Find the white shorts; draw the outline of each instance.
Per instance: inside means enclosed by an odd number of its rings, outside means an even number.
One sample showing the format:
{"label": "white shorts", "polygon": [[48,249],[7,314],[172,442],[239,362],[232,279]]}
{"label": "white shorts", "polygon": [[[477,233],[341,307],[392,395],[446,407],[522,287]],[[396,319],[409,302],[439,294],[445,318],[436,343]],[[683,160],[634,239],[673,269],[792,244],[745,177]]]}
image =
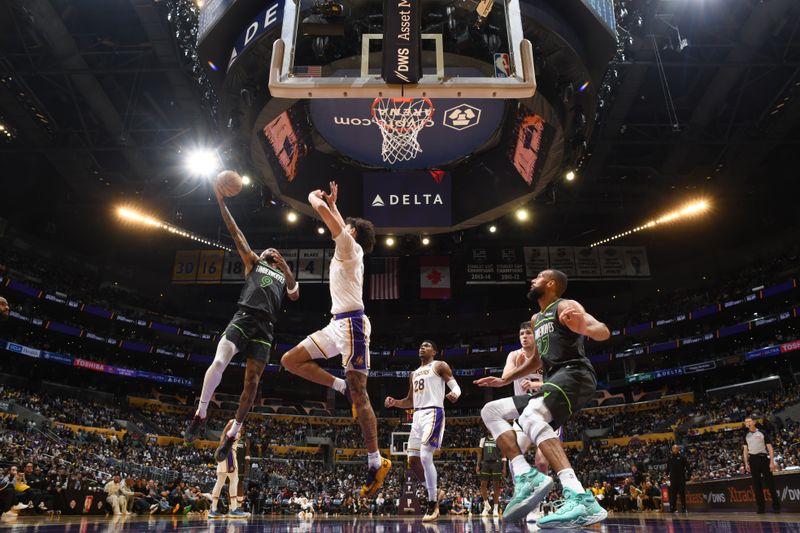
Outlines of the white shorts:
{"label": "white shorts", "polygon": [[437,449],[441,447],[445,425],[445,418],[443,408],[435,407],[425,409],[415,410],[413,417],[412,424],[407,446],[407,450],[411,456],[418,456],[422,444]]}
{"label": "white shorts", "polygon": [[369,339],[371,331],[371,323],[366,315],[355,313],[348,313],[344,315],[355,315],[344,318],[334,319],[324,328],[313,333],[299,343],[306,349],[313,359],[328,359],[342,354],[342,365],[346,371],[353,370],[367,374],[370,366]]}

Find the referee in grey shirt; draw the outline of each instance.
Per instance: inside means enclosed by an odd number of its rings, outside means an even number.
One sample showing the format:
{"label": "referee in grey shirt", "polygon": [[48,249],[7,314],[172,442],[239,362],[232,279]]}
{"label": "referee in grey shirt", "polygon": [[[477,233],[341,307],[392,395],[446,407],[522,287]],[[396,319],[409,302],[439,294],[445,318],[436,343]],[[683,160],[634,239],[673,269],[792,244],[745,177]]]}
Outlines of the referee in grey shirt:
{"label": "referee in grey shirt", "polygon": [[774,459],[774,453],[771,435],[757,426],[753,417],[748,416],[744,422],[747,429],[743,451],[745,470],[752,475],[753,485],[757,506],[757,513],[765,513],[765,500],[762,482],[762,478],[770,492],[774,512],[780,512],[780,501],[772,474],[777,469]]}

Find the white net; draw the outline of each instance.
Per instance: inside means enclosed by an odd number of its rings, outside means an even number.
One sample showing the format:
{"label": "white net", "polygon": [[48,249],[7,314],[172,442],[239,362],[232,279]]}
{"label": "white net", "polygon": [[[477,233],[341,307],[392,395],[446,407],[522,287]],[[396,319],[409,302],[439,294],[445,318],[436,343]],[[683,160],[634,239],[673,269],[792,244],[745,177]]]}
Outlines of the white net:
{"label": "white net", "polygon": [[416,99],[404,98],[376,98],[372,105],[372,114],[381,131],[383,140],[381,150],[381,154],[384,161],[390,164],[400,161],[405,161],[413,159],[423,151],[418,141],[418,134],[432,118],[434,109],[431,101],[427,98]]}

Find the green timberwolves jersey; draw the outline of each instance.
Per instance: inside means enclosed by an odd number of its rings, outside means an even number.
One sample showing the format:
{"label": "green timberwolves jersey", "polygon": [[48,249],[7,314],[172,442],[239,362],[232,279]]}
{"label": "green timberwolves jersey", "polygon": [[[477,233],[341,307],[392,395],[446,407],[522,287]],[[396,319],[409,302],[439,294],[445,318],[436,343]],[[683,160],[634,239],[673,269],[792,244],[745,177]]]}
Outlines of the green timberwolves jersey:
{"label": "green timberwolves jersey", "polygon": [[482,462],[494,462],[502,460],[502,454],[495,440],[492,436],[487,436],[484,440],[482,450],[482,454],[481,458]]}
{"label": "green timberwolves jersey", "polygon": [[237,305],[266,314],[274,321],[277,319],[277,313],[281,306],[286,289],[286,280],[284,274],[263,261],[258,261],[247,277],[239,298]]}
{"label": "green timberwolves jersey", "polygon": [[560,323],[557,310],[558,304],[563,299],[557,299],[542,311],[536,314],[534,318],[534,335],[538,352],[541,357],[546,376],[565,365],[575,363],[584,364],[591,368],[591,364],[585,356],[584,347],[584,336],[575,333]]}

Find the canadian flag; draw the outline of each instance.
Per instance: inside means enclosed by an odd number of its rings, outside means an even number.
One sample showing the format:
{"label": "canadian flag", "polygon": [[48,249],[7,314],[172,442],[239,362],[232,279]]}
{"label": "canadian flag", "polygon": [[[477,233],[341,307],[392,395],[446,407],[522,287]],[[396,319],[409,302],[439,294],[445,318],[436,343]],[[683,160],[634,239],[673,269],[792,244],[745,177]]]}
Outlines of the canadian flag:
{"label": "canadian flag", "polygon": [[449,257],[445,256],[426,256],[420,258],[420,299],[449,299],[451,296],[451,287],[449,261]]}

